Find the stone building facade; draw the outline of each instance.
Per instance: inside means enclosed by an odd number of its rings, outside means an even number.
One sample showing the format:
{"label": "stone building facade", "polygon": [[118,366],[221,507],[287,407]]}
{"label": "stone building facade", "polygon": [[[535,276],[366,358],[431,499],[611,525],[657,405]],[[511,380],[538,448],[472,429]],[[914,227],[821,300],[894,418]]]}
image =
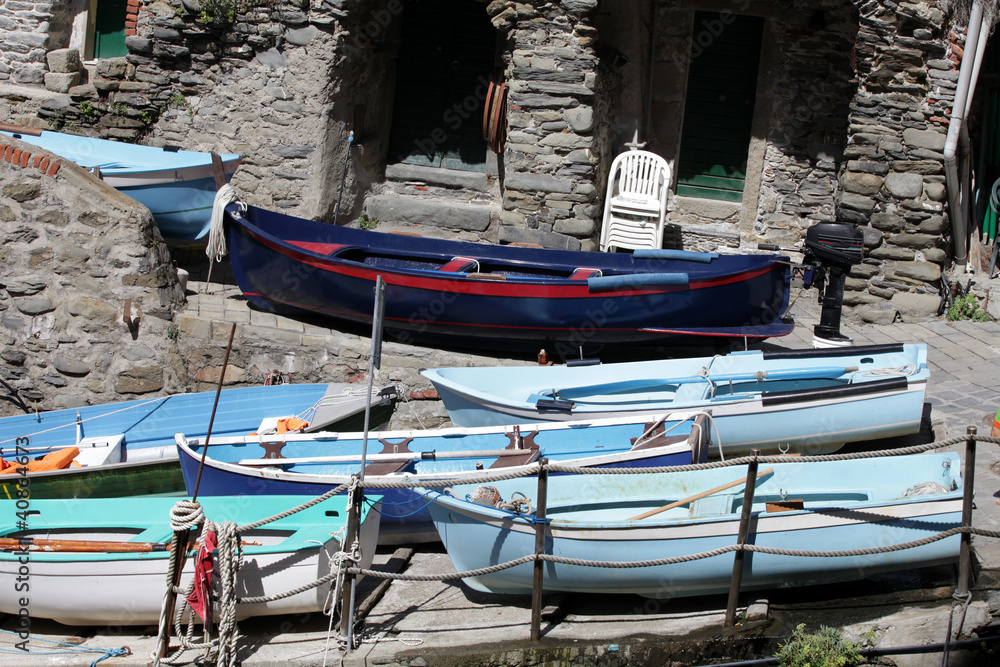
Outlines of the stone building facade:
{"label": "stone building facade", "polygon": [[[752,251],[761,242],[793,246],[815,222],[842,221],[859,225],[865,233],[866,261],[852,270],[846,303],[870,320],[937,311],[942,273],[950,268],[950,224],[942,154],[961,60],[964,29],[938,0],[491,0],[292,0],[285,2],[214,0],[140,0],[133,33],[124,38],[127,55],[84,63],[81,82],[29,109],[34,123],[122,139],[247,155],[232,183],[246,202],[304,217],[355,224],[363,212],[383,228],[420,226],[421,233],[492,242],[524,242],[575,250],[596,248],[610,161],[636,139],[668,160],[674,173],[665,246]],[[757,79],[741,113],[750,127],[738,186],[721,199],[689,194],[685,134],[697,114],[687,110],[706,74],[698,55],[742,24],[757,26],[759,45],[752,58],[730,58]],[[0,0],[0,21],[17,21],[17,39],[4,39],[0,79],[38,84],[43,78],[13,74],[21,51],[72,46],[73,13],[60,2],[32,5]],[[500,81],[505,86],[499,141],[487,142],[485,117]],[[474,76],[463,73],[470,62],[479,68]],[[440,92],[457,85],[457,99]]]}

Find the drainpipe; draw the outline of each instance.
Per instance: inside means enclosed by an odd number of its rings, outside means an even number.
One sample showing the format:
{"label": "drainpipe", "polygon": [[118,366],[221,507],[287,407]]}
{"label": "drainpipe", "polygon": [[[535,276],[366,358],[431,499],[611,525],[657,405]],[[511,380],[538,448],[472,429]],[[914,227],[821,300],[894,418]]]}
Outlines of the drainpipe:
{"label": "drainpipe", "polygon": [[987,40],[983,32],[989,28],[984,25],[981,0],[974,0],[970,16],[964,53],[961,64],[959,75],[944,152],[945,171],[949,202],[949,209],[952,220],[952,235],[955,248],[955,261],[961,268],[967,264],[968,207],[968,197],[963,195],[963,179],[960,179],[957,155],[965,119],[972,99],[975,83],[974,75],[978,69]]}

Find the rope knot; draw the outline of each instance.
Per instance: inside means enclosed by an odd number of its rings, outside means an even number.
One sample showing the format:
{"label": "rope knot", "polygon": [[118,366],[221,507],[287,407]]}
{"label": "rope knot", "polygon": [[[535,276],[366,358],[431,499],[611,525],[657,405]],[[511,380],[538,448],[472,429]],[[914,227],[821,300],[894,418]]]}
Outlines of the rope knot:
{"label": "rope knot", "polygon": [[184,530],[189,530],[201,524],[205,519],[204,511],[198,501],[184,500],[179,500],[170,511],[170,515],[171,527],[174,532],[180,532]]}

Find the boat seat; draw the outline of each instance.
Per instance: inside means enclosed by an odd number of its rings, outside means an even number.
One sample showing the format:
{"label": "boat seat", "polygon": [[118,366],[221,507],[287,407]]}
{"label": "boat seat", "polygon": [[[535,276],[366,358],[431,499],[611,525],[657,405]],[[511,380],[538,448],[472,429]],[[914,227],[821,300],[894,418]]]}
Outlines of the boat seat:
{"label": "boat seat", "polygon": [[515,466],[525,465],[534,462],[539,456],[539,449],[525,449],[522,454],[514,456],[506,456],[498,457],[489,467],[489,469],[496,469]]}
{"label": "boat seat", "polygon": [[572,280],[585,280],[589,278],[602,276],[602,270],[595,268],[581,267],[574,270],[574,272],[568,277]]}
{"label": "boat seat", "polygon": [[474,258],[459,256],[457,256],[438,269],[444,271],[459,272],[478,271],[479,267],[479,261]]}
{"label": "boat seat", "polygon": [[408,468],[413,462],[412,460],[404,460],[400,461],[394,461],[376,462],[366,465],[365,470],[365,476],[389,475],[402,472]]}
{"label": "boat seat", "polygon": [[340,254],[348,249],[356,249],[359,247],[345,244],[302,241],[286,241],[287,243],[311,252],[328,256],[334,256]]}

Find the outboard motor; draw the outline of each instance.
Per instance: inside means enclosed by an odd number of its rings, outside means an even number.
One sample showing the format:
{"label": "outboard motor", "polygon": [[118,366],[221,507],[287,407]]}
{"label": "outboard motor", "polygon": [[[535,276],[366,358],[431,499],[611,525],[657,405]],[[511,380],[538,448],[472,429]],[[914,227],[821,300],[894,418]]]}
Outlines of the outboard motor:
{"label": "outboard motor", "polygon": [[852,340],[840,333],[840,326],[846,277],[852,265],[860,263],[863,259],[863,232],[851,223],[833,222],[815,224],[807,230],[803,249],[788,249],[766,244],[758,245],[762,249],[800,252],[804,254],[803,265],[805,269],[803,280],[806,288],[815,287],[820,292],[819,301],[822,305],[820,321],[814,328],[814,347],[838,347],[852,345]]}

